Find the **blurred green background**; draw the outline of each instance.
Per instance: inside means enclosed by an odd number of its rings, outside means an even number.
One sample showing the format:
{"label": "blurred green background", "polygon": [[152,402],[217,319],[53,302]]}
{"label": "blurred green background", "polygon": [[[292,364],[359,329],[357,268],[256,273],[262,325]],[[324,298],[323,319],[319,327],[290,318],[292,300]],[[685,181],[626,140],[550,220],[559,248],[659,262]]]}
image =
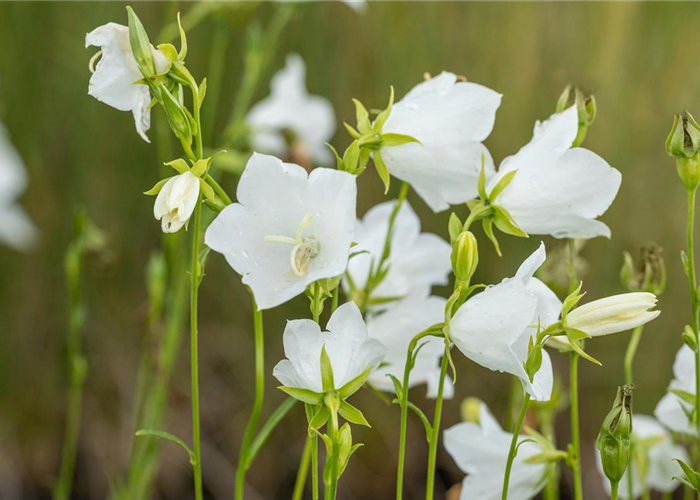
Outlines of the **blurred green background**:
{"label": "blurred green background", "polygon": [[[687,286],[678,255],[684,244],[685,194],[663,145],[674,113],[684,109],[700,113],[700,68],[698,64],[700,5],[693,3],[495,3],[374,2],[361,14],[337,1],[298,5],[255,94],[255,101],[267,95],[270,74],[282,67],[287,52],[299,52],[307,63],[309,91],[330,98],[340,121],[354,121],[353,96],[371,107],[383,107],[392,84],[400,97],[429,72],[452,71],[505,94],[493,133],[486,142],[497,162],[529,141],[534,121],[549,116],[564,85],[574,81],[595,92],[599,114],[584,143],[624,174],[617,201],[602,219],[612,228],[612,240],[591,240],[582,253],[591,266],[584,280],[590,298],[621,292],[618,276],[624,250],[632,252],[651,240],[664,245],[668,266],[668,286],[658,305],[664,314],[646,329],[636,361],[635,411],[650,415],[667,386],[683,326],[689,321]],[[152,217],[152,199],[140,194],[159,180],[157,149],[168,151],[152,128],[150,146],[136,135],[131,115],[113,110],[87,95],[88,61],[93,52],[84,48],[84,34],[109,21],[127,24],[124,3],[0,2],[0,116],[30,171],[30,186],[22,201],[41,231],[41,244],[27,256],[0,246],[0,499],[48,498],[48,485],[58,469],[65,414],[66,372],[65,366],[66,304],[63,256],[70,238],[73,207],[81,203],[110,238],[106,254],[87,263],[85,296],[89,314],[83,338],[89,364],[74,498],[107,498],[110,483],[124,474],[132,442],[134,397],[140,356],[157,339],[147,338],[145,268],[150,253],[162,246],[159,225]],[[218,255],[211,256],[201,291],[200,354],[205,482],[210,498],[232,497],[236,456],[253,397],[252,315],[249,298],[238,277]],[[218,4],[211,14],[189,30],[188,66],[198,79],[211,74],[210,62],[225,49],[220,98],[205,101],[205,115],[218,139],[207,146],[218,147],[241,81],[247,29],[266,26],[283,4]],[[382,500],[393,497],[399,413],[365,390],[354,401],[375,428],[357,431],[355,438],[368,444],[357,453],[341,483],[341,499]],[[581,384],[584,480],[587,499],[605,498],[594,464],[594,439],[623,377],[622,361],[629,334],[590,341],[589,351],[604,367],[581,363]],[[305,418],[299,406],[278,429],[249,472],[250,498],[288,498],[304,440]],[[496,415],[503,415],[510,379],[458,357],[457,396],[445,406],[444,428],[459,421],[459,403],[466,396],[478,396],[488,403]],[[540,241],[501,237],[504,258],[498,258],[484,242],[477,280],[492,284],[511,274]],[[189,363],[186,341],[176,366],[165,427],[179,436],[189,437]],[[191,498],[190,468],[185,455],[166,443],[155,496],[170,499]],[[309,316],[306,298],[300,297],[265,316],[268,372],[282,356],[281,337],[285,320]],[[406,498],[421,498],[427,450],[420,422],[411,419]],[[136,9],[153,39],[178,9],[186,14],[195,3],[139,2]],[[359,179],[358,215],[384,198],[378,177],[370,171]],[[438,497],[464,477],[443,450],[439,452]],[[414,194],[409,199],[422,218],[425,229],[445,236],[449,211],[434,216]],[[268,376],[265,416],[284,398]],[[569,441],[567,413],[561,415],[557,427],[560,444]],[[566,381],[566,357],[553,353],[557,370]],[[343,149],[350,141],[340,126],[333,144]],[[230,193],[235,192],[235,175],[225,174],[222,181]],[[432,412],[421,388],[415,391],[416,403]],[[568,498],[569,474],[565,470],[561,498]],[[546,237],[548,250],[560,243]],[[157,109],[154,123],[164,118]],[[464,217],[467,207],[455,207]]]}

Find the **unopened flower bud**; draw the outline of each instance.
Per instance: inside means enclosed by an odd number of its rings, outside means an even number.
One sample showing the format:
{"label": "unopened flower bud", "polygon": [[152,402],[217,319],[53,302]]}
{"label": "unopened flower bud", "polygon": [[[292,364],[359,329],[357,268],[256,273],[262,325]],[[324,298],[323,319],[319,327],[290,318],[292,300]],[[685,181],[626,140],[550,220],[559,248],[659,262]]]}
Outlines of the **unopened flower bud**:
{"label": "unopened flower bud", "polygon": [[156,199],[154,207],[154,215],[157,220],[161,220],[163,232],[168,233],[178,232],[187,222],[192,214],[196,206],[200,191],[200,179],[188,171],[168,180],[163,186]]}
{"label": "unopened flower bud", "polygon": [[451,259],[453,272],[458,280],[464,282],[469,282],[471,278],[474,274],[478,265],[479,258],[477,241],[473,234],[469,231],[463,231],[454,242],[452,246],[452,252]]}
{"label": "unopened flower bud", "polygon": [[683,341],[688,347],[696,353],[698,349],[698,344],[697,337],[695,333],[692,328],[688,325],[686,325],[682,334]]}
{"label": "unopened flower bud", "polygon": [[131,7],[127,6],[128,17],[129,37],[132,52],[135,59],[143,76],[147,78],[153,78],[156,74],[156,67],[149,39],[145,29],[140,20]]}
{"label": "unopened flower bud", "polygon": [[629,330],[646,323],[656,318],[661,312],[651,310],[656,304],[657,300],[654,294],[643,292],[636,292],[616,295],[593,301],[578,307],[566,315],[566,326],[572,329],[579,330],[592,337],[608,335]]}
{"label": "unopened flower bud", "polygon": [[666,276],[666,270],[663,255],[663,249],[659,246],[652,243],[641,248],[639,260],[635,266],[634,262],[630,254],[625,251],[623,265],[621,270],[620,277],[623,285],[631,292],[648,292],[657,295],[661,294],[665,290]]}
{"label": "unopened flower bud", "polygon": [[172,130],[179,139],[187,144],[191,144],[193,134],[191,125],[184,108],[177,98],[164,87],[161,87],[161,96],[165,112],[170,126]]}
{"label": "unopened flower bud", "polygon": [[600,451],[604,473],[612,483],[618,483],[622,478],[630,462],[631,454],[632,419],[632,394],[633,386],[627,385],[619,388],[612,408],[606,417],[601,428],[597,441],[597,446]]}
{"label": "unopened flower bud", "polygon": [[474,397],[468,397],[462,401],[460,408],[460,412],[462,420],[466,422],[480,423],[480,415],[481,409],[484,403],[478,398]]}
{"label": "unopened flower bud", "polygon": [[700,152],[700,127],[694,119],[692,115],[686,111],[674,117],[674,123],[670,134],[666,142],[666,150],[669,155],[676,158],[677,168],[679,175],[687,190],[695,190],[700,182],[700,158],[697,157]]}
{"label": "unopened flower bud", "polygon": [[578,113],[578,133],[571,147],[576,147],[581,145],[585,139],[588,127],[594,122],[597,112],[597,108],[594,95],[586,92],[577,86],[569,84],[562,93],[557,103],[556,112],[561,112],[575,105],[576,105]]}

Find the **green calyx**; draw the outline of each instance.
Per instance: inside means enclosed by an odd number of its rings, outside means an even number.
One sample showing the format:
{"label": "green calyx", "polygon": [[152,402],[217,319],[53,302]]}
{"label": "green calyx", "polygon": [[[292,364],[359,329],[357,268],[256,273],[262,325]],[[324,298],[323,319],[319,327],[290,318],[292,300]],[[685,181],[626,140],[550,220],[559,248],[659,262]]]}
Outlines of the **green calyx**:
{"label": "green calyx", "polygon": [[593,94],[586,92],[576,85],[569,84],[562,93],[557,103],[556,112],[560,113],[572,106],[576,105],[578,116],[578,133],[571,146],[576,148],[582,144],[586,136],[589,126],[594,122],[597,112],[597,107],[595,98]]}
{"label": "green calyx", "polygon": [[602,425],[597,441],[597,446],[600,451],[603,469],[606,476],[613,483],[620,482],[630,462],[632,453],[632,391],[634,387],[629,384],[618,388],[615,400],[611,410],[606,417]]}
{"label": "green calyx", "polygon": [[675,116],[671,131],[666,142],[666,150],[668,155],[676,158],[677,171],[684,185],[688,191],[694,191],[700,183],[700,127],[693,117],[689,112],[686,111]]}
{"label": "green calyx", "polygon": [[624,259],[620,274],[620,278],[623,285],[631,292],[647,292],[652,293],[658,296],[664,291],[666,283],[666,269],[663,257],[663,249],[659,246],[652,243],[641,248],[640,254],[640,258],[636,265],[631,255],[627,251],[623,255]]}
{"label": "green calyx", "polygon": [[358,99],[352,99],[355,105],[357,126],[355,128],[344,122],[345,127],[354,140],[341,158],[337,151],[329,145],[337,158],[337,168],[359,176],[366,168],[371,156],[376,169],[385,187],[387,193],[390,185],[390,174],[381,154],[381,148],[386,147],[394,147],[412,143],[421,143],[416,138],[406,135],[394,133],[383,133],[383,128],[391,113],[394,101],[394,90],[391,86],[389,101],[387,107],[378,113],[373,123],[370,119],[370,113]]}

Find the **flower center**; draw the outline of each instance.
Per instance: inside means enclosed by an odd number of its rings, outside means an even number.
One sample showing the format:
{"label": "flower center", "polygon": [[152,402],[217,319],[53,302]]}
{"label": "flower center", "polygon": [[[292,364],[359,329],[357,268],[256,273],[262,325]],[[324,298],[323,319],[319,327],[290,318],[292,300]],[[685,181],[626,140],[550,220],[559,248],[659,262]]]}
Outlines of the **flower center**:
{"label": "flower center", "polygon": [[302,277],[306,276],[311,259],[318,255],[320,248],[319,242],[314,237],[304,237],[303,232],[310,224],[313,218],[313,214],[309,213],[304,216],[297,229],[295,237],[291,237],[280,235],[265,236],[265,241],[269,243],[284,243],[292,245],[292,249],[290,253],[290,263],[293,273],[297,276]]}

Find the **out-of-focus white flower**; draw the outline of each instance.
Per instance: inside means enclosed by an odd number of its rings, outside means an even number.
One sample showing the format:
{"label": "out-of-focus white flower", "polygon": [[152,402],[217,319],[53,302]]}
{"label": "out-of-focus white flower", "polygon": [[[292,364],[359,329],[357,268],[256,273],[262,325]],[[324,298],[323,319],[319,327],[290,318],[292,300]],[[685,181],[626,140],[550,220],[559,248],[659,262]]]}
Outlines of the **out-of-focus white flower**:
{"label": "out-of-focus white flower", "polygon": [[557,238],[591,238],[599,236],[611,237],[607,225],[595,219],[608,209],[617,194],[621,181],[621,174],[595,153],[583,148],[570,148],[578,132],[578,113],[575,105],[562,112],[553,115],[543,123],[536,123],[532,140],[517,153],[502,162],[496,175],[491,178],[486,187],[488,194],[505,175],[517,170],[512,180],[499,195],[488,201],[504,208],[522,230],[529,234],[549,234]]}
{"label": "out-of-focus white flower", "polygon": [[455,74],[444,72],[439,75],[415,86],[403,99],[394,105],[390,115],[383,127],[383,134],[400,134],[410,136],[420,141],[396,146],[385,146],[381,148],[381,155],[390,174],[409,183],[434,212],[444,211],[451,204],[464,203],[477,195],[477,181],[483,158],[487,172],[493,174],[494,170],[492,158],[482,142],[490,133],[494,124],[496,111],[501,101],[501,94],[478,84],[466,82],[458,82]]}
{"label": "out-of-focus white flower", "polygon": [[317,280],[343,275],[346,268],[356,220],[356,177],[348,173],[326,168],[315,169],[309,175],[301,166],[285,163],[274,157],[255,153],[250,159],[238,185],[237,192],[238,202],[228,206],[219,214],[206,231],[205,242],[212,249],[223,254],[233,269],[243,276],[243,283],[250,286],[260,309],[267,309],[283,303],[302,293],[308,285]]}
{"label": "out-of-focus white flower", "polygon": [[[251,130],[251,143],[254,150],[281,156],[288,156],[290,139],[295,145],[305,149],[313,161],[323,166],[328,166],[334,162],[334,156],[326,144],[334,135],[336,128],[335,114],[329,101],[322,97],[308,94],[305,81],[306,71],[303,59],[297,54],[289,54],[286,60],[286,66],[273,77],[271,84],[271,95],[252,107],[246,119],[247,123]],[[292,134],[290,138],[284,134]]]}
{"label": "out-of-focus white flower", "polygon": [[538,323],[542,329],[558,321],[561,303],[554,293],[539,280],[533,277],[534,272],[541,266],[546,257],[544,245],[542,245],[522,264],[513,278],[508,278],[467,300],[458,310],[450,322],[450,337],[460,351],[473,361],[489,369],[509,373],[519,378],[525,390],[536,400],[545,401],[550,399],[553,385],[553,374],[551,360],[547,352],[542,350],[543,359],[541,367],[531,382],[524,367],[528,354],[528,342],[537,335]]}
{"label": "out-of-focus white flower", "polygon": [[674,377],[669,386],[669,392],[662,397],[653,414],[661,423],[672,431],[695,436],[697,432],[694,423],[689,420],[688,416],[693,410],[692,406],[676,394],[670,392],[671,389],[695,395],[696,391],[695,370],[695,354],[687,345],[683,345],[677,353],[673,367]]}
{"label": "out-of-focus white flower", "polygon": [[[86,47],[95,46],[101,48],[101,56],[89,81],[88,93],[100,101],[122,111],[129,111],[133,112],[137,132],[146,142],[150,142],[146,134],[150,127],[150,109],[151,95],[147,86],[133,83],[143,78],[133,54],[130,44],[128,27],[114,23],[109,23],[95,29],[86,35]],[[162,52],[152,47],[157,74],[166,73],[171,63]]]}
{"label": "out-of-focus white flower", "polygon": [[[367,322],[370,337],[378,339],[385,345],[387,352],[384,362],[370,377],[371,384],[379,390],[393,392],[395,387],[388,375],[393,375],[403,384],[404,372],[408,347],[413,337],[435,324],[443,321],[446,300],[439,297],[411,297],[391,305],[385,312],[378,315],[370,315]],[[409,389],[423,383],[427,384],[427,396],[431,398],[437,397],[440,371],[440,360],[444,352],[444,340],[436,337],[428,337],[424,339],[425,344],[419,352],[409,378]],[[444,391],[444,398],[452,398],[455,389],[450,380],[446,380]]]}
{"label": "out-of-focus white flower", "polygon": [[[672,492],[681,484],[671,478],[683,475],[680,467],[673,459],[678,459],[689,462],[688,454],[683,446],[675,445],[669,432],[652,417],[644,415],[634,415],[632,419],[633,423],[633,447],[643,447],[645,463],[642,468],[637,457],[638,453],[633,451],[631,464],[632,468],[633,492],[633,497],[638,498],[646,491],[657,490],[663,492]],[[629,498],[628,475],[626,471],[619,484],[619,498]],[[610,495],[610,484],[603,474],[600,454],[596,452],[597,466],[603,480],[603,486]],[[641,477],[645,469],[645,477]]]}
{"label": "out-of-focus white flower", "polygon": [[37,236],[36,228],[24,210],[17,202],[18,197],[23,193],[27,185],[26,171],[22,160],[18,153],[11,143],[6,131],[0,122],[0,241],[19,251],[26,251],[35,243]]}
{"label": "out-of-focus white flower", "polygon": [[200,185],[200,179],[191,172],[188,171],[171,178],[164,184],[155,201],[154,208],[154,218],[161,221],[163,233],[173,233],[179,231],[187,222],[191,216],[196,206],[199,197]]}
{"label": "out-of-focus white flower", "polygon": [[571,328],[580,330],[593,337],[602,336],[627,331],[649,322],[656,318],[661,311],[649,311],[656,305],[657,301],[655,294],[644,292],[635,292],[616,295],[593,301],[576,308],[566,316],[566,325]]}
{"label": "out-of-focus white flower", "polygon": [[323,332],[318,324],[308,319],[289,321],[284,331],[283,340],[286,359],[279,362],[273,370],[273,375],[286,387],[305,389],[318,393],[323,393],[321,363],[321,354],[324,347],[329,358],[333,373],[334,389],[339,389],[365,372],[371,367],[377,368],[381,363],[386,353],[386,349],[379,340],[368,338],[367,327],[357,306],[350,301],[336,309],[327,325],[327,331]]}
{"label": "out-of-focus white flower", "polygon": [[[391,244],[391,252],[386,263],[390,270],[378,286],[371,291],[370,299],[385,299],[413,296],[428,297],[432,286],[447,284],[451,268],[450,258],[451,246],[446,241],[434,234],[421,232],[420,220],[408,203],[404,202],[394,222]],[[385,202],[374,207],[367,212],[363,219],[357,221],[354,240],[358,245],[353,248],[353,252],[367,252],[355,255],[348,264],[348,273],[356,289],[362,289],[366,287],[371,268],[377,266],[382,256],[389,223],[389,219],[395,202]],[[347,278],[342,282],[346,290],[350,288]]]}
{"label": "out-of-focus white flower", "polygon": [[[481,403],[478,423],[470,422],[458,424],[444,431],[444,443],[446,449],[461,470],[468,475],[463,480],[460,500],[500,500],[503,489],[503,478],[513,434],[504,431],[498,424],[485,405]],[[523,436],[519,441],[518,452],[513,462],[508,492],[508,500],[529,500],[535,497],[546,483],[546,463],[526,463],[526,459],[543,452],[539,445]]]}

